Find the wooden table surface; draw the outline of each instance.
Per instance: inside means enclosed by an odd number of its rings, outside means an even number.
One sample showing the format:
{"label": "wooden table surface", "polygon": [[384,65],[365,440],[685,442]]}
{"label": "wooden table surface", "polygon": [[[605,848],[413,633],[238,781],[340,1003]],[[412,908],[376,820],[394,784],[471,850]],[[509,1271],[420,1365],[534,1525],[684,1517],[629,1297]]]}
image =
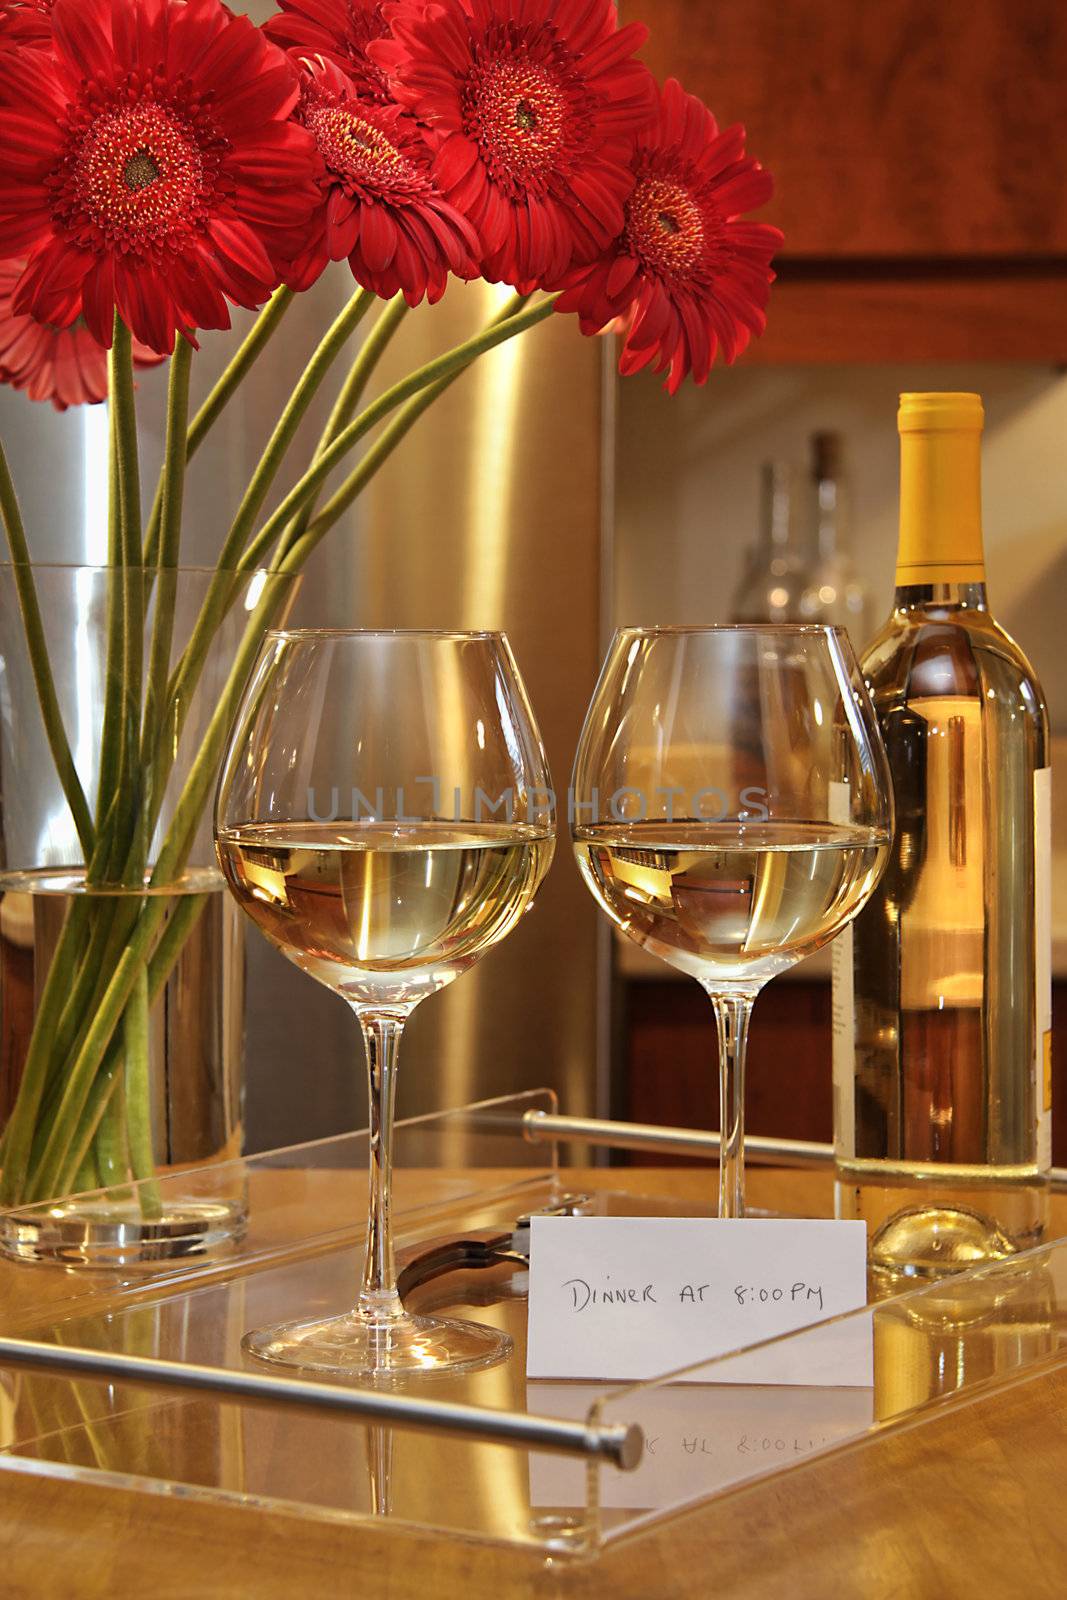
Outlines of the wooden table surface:
{"label": "wooden table surface", "polygon": [[[823,1597],[892,1600],[1010,1597],[1059,1600],[1067,1593],[1067,1362],[1012,1388],[753,1485],[617,1544],[589,1562],[549,1562],[531,1553],[360,1525],[333,1524],[261,1509],[49,1478],[14,1469],[0,1475],[0,1594],[8,1600],[106,1600],[147,1594],[159,1600],[248,1596],[268,1600],[323,1596],[432,1597],[436,1600],[593,1600],[669,1600],[673,1597]],[[810,1214],[824,1197],[822,1175],[752,1172],[754,1201]],[[641,1170],[613,1173],[613,1185],[638,1193],[685,1194],[708,1180],[703,1172]],[[1058,1201],[1054,1232],[1067,1232],[1067,1205]]]}

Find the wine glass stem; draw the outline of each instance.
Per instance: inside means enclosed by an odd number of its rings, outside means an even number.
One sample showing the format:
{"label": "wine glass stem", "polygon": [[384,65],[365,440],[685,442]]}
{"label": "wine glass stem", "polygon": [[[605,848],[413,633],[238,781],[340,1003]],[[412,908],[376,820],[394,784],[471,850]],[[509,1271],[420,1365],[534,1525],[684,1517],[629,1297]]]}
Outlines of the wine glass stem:
{"label": "wine glass stem", "polygon": [[391,1219],[392,1143],[398,1051],[405,1018],[396,1014],[357,1009],[366,1049],[369,1092],[369,1194],[367,1244],[358,1309],[363,1316],[379,1322],[391,1321],[403,1315],[403,1307],[397,1290]]}
{"label": "wine glass stem", "polygon": [[752,996],[714,995],[710,996],[715,1009],[719,1043],[720,1069],[720,1172],[719,1217],[736,1218],[744,1215],[744,1157],[743,1148],[744,1126],[745,1060],[748,1028],[753,1001]]}

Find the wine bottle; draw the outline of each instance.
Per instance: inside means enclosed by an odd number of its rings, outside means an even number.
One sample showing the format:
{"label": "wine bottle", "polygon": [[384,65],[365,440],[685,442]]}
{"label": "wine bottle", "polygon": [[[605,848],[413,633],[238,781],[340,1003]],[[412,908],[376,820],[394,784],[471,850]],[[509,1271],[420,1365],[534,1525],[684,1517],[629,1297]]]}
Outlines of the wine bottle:
{"label": "wine bottle", "polygon": [[868,642],[868,593],[851,560],[849,533],[849,499],[842,436],[835,432],[817,432],[812,439],[811,493],[814,516],[813,547],[806,580],[800,599],[800,619],[845,628],[857,652]]}
{"label": "wine bottle", "polygon": [[789,622],[801,620],[800,604],[806,581],[805,569],[795,538],[795,500],[792,468],[784,462],[768,462],[763,465],[761,481],[761,515],[759,539],[750,549],[745,570],[731,606],[731,621],[736,623]]}
{"label": "wine bottle", "polygon": [[981,525],[980,450],[983,410],[977,394],[929,393],[902,395],[900,541],[893,611],[861,660],[887,749],[894,782],[897,829],[887,869],[871,900],[834,949],[834,1093],[838,1212],[868,1222],[872,1268],[891,1285],[900,1276],[935,1276],[1038,1243],[1047,1223],[1051,1091],[1048,724],[1042,692],[1023,652],[994,620],[987,606]]}

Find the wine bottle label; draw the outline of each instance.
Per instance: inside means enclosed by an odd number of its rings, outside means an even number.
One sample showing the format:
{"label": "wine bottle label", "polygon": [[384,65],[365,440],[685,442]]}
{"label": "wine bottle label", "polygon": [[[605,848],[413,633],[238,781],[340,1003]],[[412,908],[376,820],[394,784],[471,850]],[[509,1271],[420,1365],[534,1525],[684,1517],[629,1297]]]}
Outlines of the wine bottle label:
{"label": "wine bottle label", "polygon": [[[842,1161],[855,1156],[855,1069],[853,929],[850,923],[835,938],[831,947],[832,984],[832,1046],[833,1120],[836,1158]],[[847,825],[851,816],[851,792],[848,783],[831,781],[828,787],[828,812],[830,821]]]}
{"label": "wine bottle label", "polygon": [[903,1009],[917,1013],[981,1007],[985,996],[985,868],[989,847],[983,795],[985,779],[985,748],[982,701],[967,696],[929,696],[908,704],[910,714],[925,730],[925,830],[923,867],[907,910],[907,934],[902,939],[900,959],[900,1002]]}
{"label": "wine bottle label", "polygon": [[1051,1100],[1052,1096],[1051,1025],[1051,768],[1045,767],[1034,772],[1035,992],[1036,1037],[1035,1046],[1035,1102],[1037,1110],[1037,1160],[1039,1168],[1046,1169],[1051,1165]]}

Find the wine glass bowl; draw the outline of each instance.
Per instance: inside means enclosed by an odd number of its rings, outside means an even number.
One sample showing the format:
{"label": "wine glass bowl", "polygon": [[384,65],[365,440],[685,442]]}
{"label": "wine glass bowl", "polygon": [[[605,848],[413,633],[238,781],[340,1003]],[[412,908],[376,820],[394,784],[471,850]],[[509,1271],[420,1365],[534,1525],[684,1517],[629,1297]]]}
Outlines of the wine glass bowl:
{"label": "wine glass bowl", "polygon": [[540,737],[509,645],[502,634],[286,630],[268,636],[230,738],[216,805],[216,850],[228,887],[270,941],[296,965],[349,1001],[363,1030],[369,1072],[371,1169],[367,1244],[362,1285],[355,1308],[338,1316],[294,1322],[245,1335],[244,1349],[262,1359],[321,1374],[389,1381],[420,1372],[469,1370],[502,1359],[511,1347],[506,1335],[478,1324],[409,1315],[397,1294],[391,1230],[391,1130],[400,1034],[413,1006],[454,980],[510,932],[530,905],[553,856],[554,802]]}
{"label": "wine glass bowl", "polygon": [[721,1128],[720,1215],[742,1214],[743,1054],[752,1002],[764,983],[827,943],[866,903],[883,869],[892,830],[892,785],[873,713],[844,632],[813,625],[746,627],[621,629],[613,640],[582,730],[572,782],[572,841],[582,876],[601,908],[627,937],[703,984],[714,1003],[720,1038]]}

